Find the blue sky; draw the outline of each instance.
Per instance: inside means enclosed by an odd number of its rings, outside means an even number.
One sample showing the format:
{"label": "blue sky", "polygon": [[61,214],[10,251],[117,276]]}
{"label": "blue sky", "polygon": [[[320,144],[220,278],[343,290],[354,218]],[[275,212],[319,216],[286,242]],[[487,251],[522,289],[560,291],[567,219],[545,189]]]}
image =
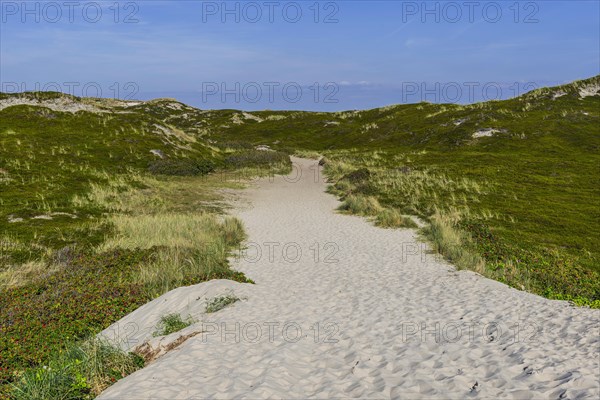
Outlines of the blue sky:
{"label": "blue sky", "polygon": [[146,99],[158,97],[173,97],[201,108],[338,110],[371,108],[394,103],[410,103],[425,100],[435,102],[468,102],[511,97],[533,87],[552,85],[600,74],[600,10],[599,1],[404,1],[254,1],[225,2],[179,1],[122,1],[116,9],[113,2],[80,1],[69,7],[61,0],[53,2],[16,2],[1,0],[0,39],[0,80],[3,91],[53,89],[80,95]]}

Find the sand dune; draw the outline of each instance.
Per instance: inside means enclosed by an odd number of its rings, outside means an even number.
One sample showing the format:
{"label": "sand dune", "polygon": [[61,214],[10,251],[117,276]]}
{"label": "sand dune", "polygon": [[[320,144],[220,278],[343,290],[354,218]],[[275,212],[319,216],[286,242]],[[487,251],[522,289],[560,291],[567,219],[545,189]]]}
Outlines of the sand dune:
{"label": "sand dune", "polygon": [[[236,211],[245,223],[249,234],[249,251],[231,262],[257,283],[253,285],[218,280],[171,291],[131,314],[104,332],[107,336],[120,338],[128,350],[150,339],[149,345],[166,353],[151,364],[108,389],[100,399],[293,398],[520,398],[597,398],[600,394],[600,311],[573,307],[566,302],[552,301],[514,289],[467,271],[456,272],[452,266],[430,254],[412,230],[388,230],[375,227],[361,218],[336,214],[337,200],[324,192],[326,184],[315,176],[315,161],[294,159],[302,174],[263,180],[243,195],[247,201]],[[150,337],[159,316],[171,312],[190,314],[200,322],[164,339]],[[205,299],[225,293],[233,293],[242,300],[216,313],[204,314]]]}

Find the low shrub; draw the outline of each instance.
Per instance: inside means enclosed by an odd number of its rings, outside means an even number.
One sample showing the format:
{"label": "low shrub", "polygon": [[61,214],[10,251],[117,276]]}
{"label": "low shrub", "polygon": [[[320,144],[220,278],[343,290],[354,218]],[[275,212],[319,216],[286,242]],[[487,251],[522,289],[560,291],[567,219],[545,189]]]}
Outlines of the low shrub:
{"label": "low shrub", "polygon": [[53,273],[23,285],[0,291],[0,385],[15,381],[21,372],[32,366],[44,363],[64,348],[66,343],[87,337],[96,333],[151,300],[144,292],[142,286],[134,281],[135,271],[152,259],[153,248],[145,251],[137,250],[116,250],[100,254],[80,253],[67,264]]}
{"label": "low shrub", "polygon": [[249,149],[253,149],[254,147],[252,143],[241,141],[225,141],[223,142],[218,142],[215,144],[217,148],[223,149],[240,150]]}
{"label": "low shrub", "polygon": [[371,173],[369,169],[365,168],[361,168],[353,171],[343,176],[342,180],[346,180],[349,182],[353,184],[358,184],[362,183],[366,181],[371,177]]}
{"label": "low shrub", "polygon": [[47,363],[51,356],[65,348],[65,344],[95,334],[154,298],[176,287],[196,284],[202,281],[213,279],[229,279],[242,282],[248,282],[242,273],[232,270],[227,262],[227,250],[222,241],[216,248],[211,246],[195,249],[178,248],[116,249],[97,254],[89,253],[79,253],[67,264],[48,276],[20,286],[0,291],[0,399],[7,385],[18,380],[25,370],[33,366]]}
{"label": "low shrub", "polygon": [[159,175],[186,176],[192,176],[205,175],[214,171],[215,167],[214,163],[208,160],[176,159],[165,158],[153,161],[149,165],[148,169],[151,173]]}
{"label": "low shrub", "polygon": [[468,233],[477,249],[487,263],[485,275],[514,287],[538,293],[552,299],[571,301],[576,304],[600,308],[600,289],[597,284],[600,280],[600,274],[596,271],[584,268],[577,264],[576,260],[556,250],[530,247],[526,249],[514,245],[510,245],[493,233],[488,225],[482,222],[470,220],[461,222],[460,227]]}

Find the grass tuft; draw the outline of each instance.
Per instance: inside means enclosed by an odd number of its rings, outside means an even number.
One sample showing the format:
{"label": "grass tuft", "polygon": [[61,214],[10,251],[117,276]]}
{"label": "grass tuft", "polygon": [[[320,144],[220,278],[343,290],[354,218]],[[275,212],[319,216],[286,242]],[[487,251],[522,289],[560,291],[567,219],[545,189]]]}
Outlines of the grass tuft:
{"label": "grass tuft", "polygon": [[383,209],[376,198],[371,196],[355,195],[350,195],[345,198],[343,202],[338,209],[353,214],[367,216],[371,216],[376,215],[383,210]]}
{"label": "grass tuft", "polygon": [[401,213],[394,209],[382,209],[376,216],[375,222],[377,226],[385,228],[418,228],[417,224],[411,219],[402,215]]}
{"label": "grass tuft", "polygon": [[50,275],[54,273],[58,270],[59,266],[38,260],[39,261],[30,261],[19,266],[12,265],[7,267],[5,270],[0,272],[0,291],[24,286],[33,280],[42,278],[42,277]]}
{"label": "grass tuft", "polygon": [[154,337],[165,336],[175,332],[177,332],[191,325],[196,322],[190,315],[184,320],[180,314],[173,313],[162,316],[159,322],[156,330],[153,334]]}
{"label": "grass tuft", "polygon": [[426,236],[432,243],[435,250],[446,258],[451,262],[459,269],[468,269],[473,270],[479,273],[483,273],[483,269],[484,263],[482,259],[474,250],[469,236],[462,231],[456,228],[457,217],[454,215],[445,215],[438,212],[431,217],[429,226],[424,230]]}

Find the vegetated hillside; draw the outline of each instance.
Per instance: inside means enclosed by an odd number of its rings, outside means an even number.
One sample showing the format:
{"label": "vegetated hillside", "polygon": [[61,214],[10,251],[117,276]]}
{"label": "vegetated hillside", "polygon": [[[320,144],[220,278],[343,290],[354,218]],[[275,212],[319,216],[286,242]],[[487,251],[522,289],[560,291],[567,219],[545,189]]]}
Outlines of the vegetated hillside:
{"label": "vegetated hillside", "polygon": [[[79,98],[58,93],[0,94],[0,183],[3,189],[0,229],[15,237],[35,236],[40,245],[23,249],[24,254],[4,249],[0,257],[26,259],[52,241],[52,248],[74,240],[61,229],[66,225],[75,227],[72,234],[79,236],[78,227],[98,210],[75,209],[71,201],[73,195],[87,191],[91,181],[101,182],[114,173],[122,173],[130,169],[145,170],[148,164],[159,159],[209,161],[218,167],[226,160],[242,164],[248,157],[228,156],[227,152],[247,150],[260,143],[289,152],[301,149],[325,152],[332,159],[341,158],[357,168],[364,166],[366,158],[380,171],[427,171],[451,181],[466,179],[477,183],[481,189],[476,197],[461,197],[459,191],[429,188],[430,194],[416,205],[392,190],[364,185],[361,189],[378,196],[382,202],[405,212],[429,218],[437,208],[468,207],[480,220],[484,214],[490,233],[513,245],[525,248],[543,248],[573,257],[586,270],[600,272],[597,244],[600,238],[598,223],[600,124],[600,75],[592,78],[557,87],[539,89],[514,99],[465,105],[424,103],[391,106],[370,110],[333,113],[217,110],[199,110],[168,98],[143,102]],[[590,294],[585,295],[600,300],[600,293]]]}
{"label": "vegetated hillside", "polygon": [[[334,191],[344,199],[350,195],[373,197],[386,206],[407,214],[418,215],[429,220],[438,214],[438,230],[429,234],[438,250],[460,267],[471,268],[501,281],[553,298],[573,300],[580,304],[600,305],[600,169],[600,75],[592,78],[557,87],[536,90],[514,99],[465,105],[423,103],[393,106],[364,111],[349,111],[336,113],[270,112],[243,113],[232,111],[223,111],[209,132],[209,136],[232,141],[241,140],[283,148],[315,150],[325,154],[331,161],[330,175],[337,183]],[[368,179],[353,183],[348,176],[362,168]]]}
{"label": "vegetated hillside", "polygon": [[[239,174],[253,167],[249,174],[260,174],[265,168],[287,172],[290,159],[283,153],[258,151],[247,147],[235,150],[214,147],[202,135],[203,112],[168,99],[145,102],[125,102],[101,99],[82,99],[58,93],[25,93],[0,97],[0,398],[89,398],[131,370],[113,369],[98,371],[80,356],[60,361],[60,350],[78,348],[77,341],[97,332],[159,295],[174,288],[216,278],[246,281],[244,275],[228,268],[227,254],[244,239],[244,228],[238,220],[221,215],[223,207],[221,189],[239,187]],[[40,365],[61,365],[55,368],[27,370]],[[18,384],[20,397],[16,396],[11,384]],[[116,357],[127,356],[108,351]]]}
{"label": "vegetated hillside", "polygon": [[[0,111],[0,183],[2,190],[0,216],[0,232],[13,238],[13,243],[35,237],[38,246],[25,246],[20,253],[7,250],[8,240],[3,241],[4,247],[0,249],[0,259],[3,263],[26,261],[31,254],[48,246],[52,248],[70,243],[77,236],[81,235],[82,229],[64,231],[67,226],[79,227],[104,210],[73,206],[73,197],[89,191],[90,183],[106,183],[112,175],[126,173],[131,170],[144,171],[151,162],[164,158],[213,161],[218,158],[218,151],[194,135],[184,131],[160,117],[162,110],[179,103],[160,102],[143,108],[121,106],[106,108],[105,104],[82,111],[72,112],[59,110],[84,108],[95,102],[55,93],[35,93],[22,96],[31,99],[44,99],[52,109],[44,106],[20,105],[5,108]],[[6,101],[6,97],[0,103],[0,109]]]}
{"label": "vegetated hillside", "polygon": [[[523,142],[529,145],[534,141],[548,142],[542,137],[547,134],[560,135],[561,144],[589,149],[598,144],[591,136],[581,138],[579,134],[591,132],[597,121],[600,76],[558,87],[538,89],[514,99],[465,105],[425,103],[389,106],[370,110],[326,113],[280,111],[244,112],[229,110],[206,112],[212,121],[206,132],[220,139],[241,140],[293,148],[332,149],[346,149],[356,147],[380,150],[390,147],[413,150],[442,150],[447,151],[462,150],[468,145],[470,149],[489,149],[497,147],[501,150],[522,147]],[[477,130],[498,129],[488,140],[473,140]],[[529,140],[527,141],[503,140],[507,138]],[[563,135],[568,130],[571,134]]]}

